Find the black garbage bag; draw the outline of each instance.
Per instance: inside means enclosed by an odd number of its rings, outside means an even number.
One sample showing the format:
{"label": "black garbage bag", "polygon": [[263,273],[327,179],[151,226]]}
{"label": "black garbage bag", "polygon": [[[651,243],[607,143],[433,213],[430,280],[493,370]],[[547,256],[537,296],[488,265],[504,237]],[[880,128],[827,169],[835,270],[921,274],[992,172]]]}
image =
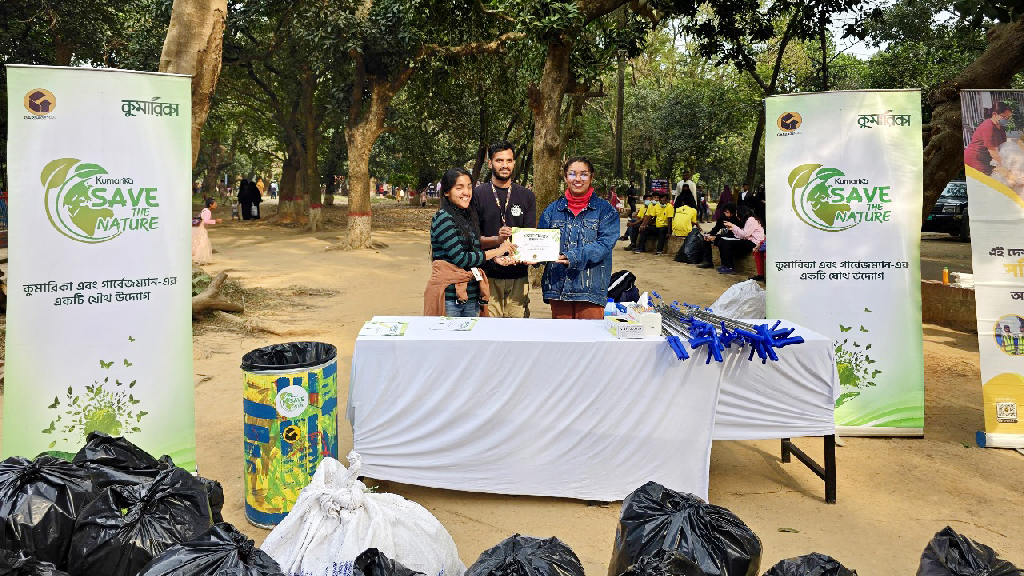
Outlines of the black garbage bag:
{"label": "black garbage bag", "polygon": [[704,571],[694,562],[685,556],[674,551],[664,549],[660,549],[649,556],[643,556],[632,566],[625,571],[621,576],[706,576]]}
{"label": "black garbage bag", "polygon": [[673,491],[655,482],[648,482],[624,499],[608,576],[618,576],[642,557],[651,555],[659,549],[674,550],[693,560],[708,576],[757,576],[759,568],[762,548],[759,538],[735,515],[727,509],[706,503],[696,496]]}
{"label": "black garbage bag", "polygon": [[175,467],[161,471],[151,483],[112,486],[101,496],[83,510],[76,523],[68,558],[68,572],[73,576],[134,576],[158,555],[170,547],[193,539],[212,526],[208,496],[202,483],[185,470]]}
{"label": "black garbage bag", "polygon": [[200,476],[195,477],[205,486],[207,490],[212,520],[215,524],[224,522],[222,512],[225,501],[223,488],[220,482]]}
{"label": "black garbage bag", "polygon": [[482,553],[477,560],[467,571],[465,576],[584,576],[583,568],[578,558],[569,547],[556,538],[542,539],[516,534]]}
{"label": "black garbage bag", "polygon": [[221,575],[242,576],[285,576],[277,562],[254,545],[253,541],[248,538],[229,523],[218,523],[197,538],[168,549],[152,560],[142,571],[139,576],[217,576]]}
{"label": "black garbage bag", "polygon": [[686,236],[675,257],[675,261],[684,263],[697,264],[703,262],[703,233],[699,226],[694,226],[690,233]]}
{"label": "black garbage bag", "polygon": [[[101,490],[116,485],[128,485],[144,483],[153,481],[160,471],[175,467],[172,459],[167,454],[157,459],[133,443],[123,437],[113,437],[101,432],[91,432],[88,437],[86,445],[75,455],[73,462],[88,469],[97,488]],[[222,511],[224,501],[223,489],[219,481],[197,477],[206,486],[209,496],[213,522],[223,522]]]}
{"label": "black garbage bag", "polygon": [[948,526],[935,535],[924,550],[916,576],[1024,576],[1024,570],[1019,569],[1009,562],[1000,558],[992,548],[963,536]]}
{"label": "black garbage bag", "polygon": [[52,563],[59,567],[64,565],[77,516],[97,495],[88,471],[65,460],[47,455],[41,455],[33,460],[12,456],[0,464],[0,548],[13,551],[24,551],[38,560]]}
{"label": "black garbage bag", "polygon": [[269,370],[286,370],[306,368],[326,363],[338,356],[336,346],[330,344],[317,342],[290,342],[292,343],[276,344],[253,350],[245,354],[242,360],[241,369],[246,372]]}
{"label": "black garbage bag", "polygon": [[153,481],[161,471],[175,466],[170,458],[166,456],[159,460],[123,437],[113,437],[101,432],[91,432],[85,445],[75,456],[73,462],[89,470],[92,475],[94,484],[101,490],[117,485],[131,485]]}
{"label": "black garbage bag", "polygon": [[766,572],[763,576],[857,576],[856,571],[847,568],[831,557],[820,553],[812,553],[806,555],[782,560]]}
{"label": "black garbage bag", "polygon": [[24,555],[24,552],[14,552],[7,550],[0,550],[0,576],[68,576],[66,572],[60,571],[53,563],[41,561],[31,556]]}
{"label": "black garbage bag", "polygon": [[398,562],[389,558],[384,554],[375,548],[369,548],[360,554],[356,559],[353,566],[353,576],[425,576],[423,573],[407,568]]}

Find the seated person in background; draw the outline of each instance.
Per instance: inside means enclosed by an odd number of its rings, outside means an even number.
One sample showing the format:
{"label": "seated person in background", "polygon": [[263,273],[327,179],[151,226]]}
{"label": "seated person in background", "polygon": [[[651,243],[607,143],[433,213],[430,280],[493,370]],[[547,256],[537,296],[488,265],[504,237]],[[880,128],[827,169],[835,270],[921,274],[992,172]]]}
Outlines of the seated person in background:
{"label": "seated person in background", "polygon": [[717,206],[716,211],[719,215],[715,225],[708,233],[704,235],[703,258],[703,262],[697,265],[700,268],[713,268],[712,253],[712,246],[718,244],[721,237],[732,237],[732,232],[726,225],[727,222],[737,223],[736,216],[736,205],[731,202]]}
{"label": "seated person in background", "polygon": [[[682,192],[678,195],[674,204],[675,213],[672,222],[672,235],[677,237],[684,238],[688,236],[694,227],[698,225],[698,211],[696,207],[696,201],[692,192],[688,190],[688,185],[684,185]],[[685,258],[681,259],[684,253],[684,247],[681,245],[675,259],[680,262],[684,262]]]}
{"label": "seated person in background", "polygon": [[756,281],[765,282],[766,244],[766,227],[763,217],[757,216],[758,223],[760,224],[764,233],[764,237],[758,245],[753,248],[753,253],[756,269],[756,275],[749,278]]}
{"label": "seated person in background", "polygon": [[646,244],[650,234],[656,234],[657,241],[655,254],[659,255],[664,252],[671,227],[672,220],[674,215],[674,208],[669,202],[669,195],[664,193],[659,195],[657,204],[653,205],[649,214],[652,221],[653,219],[653,227],[649,224],[641,227],[641,231],[637,247],[633,253],[641,253],[646,252]]}
{"label": "seated person in background", "polygon": [[653,203],[653,195],[647,193],[643,198],[643,204],[640,205],[635,215],[627,223],[627,228],[626,233],[619,239],[622,240],[628,239],[631,243],[623,250],[630,251],[636,248],[637,236],[640,228],[643,224],[648,211]]}
{"label": "seated person in background", "polygon": [[[725,219],[724,225],[731,232],[731,236],[719,237],[714,243],[719,247],[722,266],[716,270],[721,274],[733,274],[735,259],[748,253],[755,247],[762,243],[765,239],[764,231],[761,225],[754,216],[753,211],[749,206],[743,205],[738,208],[738,221],[744,223],[742,227],[734,222]],[[706,262],[711,260],[710,245],[706,244]]]}

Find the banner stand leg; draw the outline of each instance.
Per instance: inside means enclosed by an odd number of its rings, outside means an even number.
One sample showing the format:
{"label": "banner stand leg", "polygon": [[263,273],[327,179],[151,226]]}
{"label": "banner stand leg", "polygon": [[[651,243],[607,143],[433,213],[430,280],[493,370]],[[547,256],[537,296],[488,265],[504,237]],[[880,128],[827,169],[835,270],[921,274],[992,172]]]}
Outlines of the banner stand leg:
{"label": "banner stand leg", "polygon": [[837,480],[835,451],[836,447],[835,435],[827,435],[823,437],[824,443],[824,468],[794,444],[790,438],[782,438],[781,443],[781,463],[791,463],[791,456],[794,456],[825,482],[825,499],[827,504],[835,504],[837,500]]}

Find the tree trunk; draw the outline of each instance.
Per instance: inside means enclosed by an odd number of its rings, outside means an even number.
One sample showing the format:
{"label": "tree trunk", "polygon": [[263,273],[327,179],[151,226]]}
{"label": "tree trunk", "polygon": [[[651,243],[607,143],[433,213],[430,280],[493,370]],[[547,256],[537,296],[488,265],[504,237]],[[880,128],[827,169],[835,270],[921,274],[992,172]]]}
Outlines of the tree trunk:
{"label": "tree trunk", "polygon": [[191,120],[192,166],[195,166],[198,155],[201,131],[207,117],[221,68],[223,36],[227,11],[227,0],[174,0],[170,22],[160,58],[159,72],[165,72],[192,75],[192,116]]}
{"label": "tree trunk", "polygon": [[545,206],[558,197],[562,190],[561,157],[563,144],[561,130],[562,101],[570,83],[569,64],[572,49],[571,43],[562,39],[549,42],[544,66],[539,87],[530,86],[530,104],[534,119],[534,143],[532,156],[534,181],[534,190],[537,200],[538,207]]}
{"label": "tree trunk", "polygon": [[217,140],[209,144],[209,151],[207,156],[206,171],[202,185],[202,190],[205,197],[216,197],[220,163],[220,156],[222,149],[221,143]]}
{"label": "tree trunk", "polygon": [[322,201],[321,192],[321,180],[319,170],[319,146],[321,139],[319,131],[320,124],[318,120],[314,102],[314,97],[316,89],[316,80],[310,70],[306,69],[302,74],[302,86],[300,128],[302,132],[302,140],[304,156],[303,171],[304,196],[308,207],[308,231],[314,233],[323,229]]}
{"label": "tree trunk", "polygon": [[371,186],[369,176],[369,159],[374,139],[365,134],[365,125],[347,132],[346,136],[348,151],[349,208],[348,213],[347,236],[349,247],[354,248],[368,248],[371,244]]}
{"label": "tree trunk", "polygon": [[924,164],[924,197],[922,219],[926,218],[946,184],[963,170],[963,131],[959,90],[968,88],[987,89],[1008,88],[1014,76],[1024,68],[1024,19],[1019,19],[1014,23],[995,26],[988,32],[988,46],[985,52],[969,65],[953,80],[938,88],[928,96],[934,109],[928,131],[925,135]]}
{"label": "tree trunk", "polygon": [[471,178],[474,183],[478,181],[486,158],[488,145],[487,138],[487,110],[485,101],[482,90],[478,90],[480,110],[479,113],[479,138],[477,154],[473,169],[471,173]]}
{"label": "tree trunk", "polygon": [[821,76],[822,80],[821,85],[821,91],[828,91],[829,85],[828,60],[829,62],[827,47],[827,21],[823,18],[820,23],[820,31],[819,35],[820,39],[820,46],[822,54]]}
{"label": "tree trunk", "polygon": [[766,122],[765,109],[763,103],[760,109],[751,147],[745,179],[744,181],[753,185],[756,177],[758,162],[761,149],[761,141],[764,135]]}
{"label": "tree trunk", "polygon": [[291,145],[286,154],[282,167],[282,175],[280,183],[279,192],[278,214],[282,223],[290,223],[296,221],[296,197],[301,183],[299,174],[300,164],[297,158],[297,152]]}
{"label": "tree trunk", "polygon": [[613,166],[613,176],[616,178],[622,178],[623,174],[622,148],[623,144],[623,123],[625,67],[625,59],[621,50],[618,55],[617,68],[616,100],[615,121],[614,135],[615,143]]}

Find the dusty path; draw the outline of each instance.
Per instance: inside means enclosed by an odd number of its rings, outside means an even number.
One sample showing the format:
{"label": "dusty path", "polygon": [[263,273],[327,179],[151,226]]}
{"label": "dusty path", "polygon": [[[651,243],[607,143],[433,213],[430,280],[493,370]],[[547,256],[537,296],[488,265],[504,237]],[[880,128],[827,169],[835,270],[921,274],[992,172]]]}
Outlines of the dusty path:
{"label": "dusty path", "polygon": [[[1015,452],[974,448],[973,434],[982,425],[976,337],[929,325],[925,327],[926,431],[925,439],[850,439],[839,451],[839,504],[825,505],[820,481],[803,466],[779,463],[777,441],[715,443],[711,469],[711,502],[731,508],[756,531],[765,545],[762,571],[781,558],[817,551],[832,555],[865,576],[915,573],[922,548],[934,533],[948,524],[1000,550],[1009,559],[1024,566],[1024,548],[1020,543],[1024,501],[1021,496],[1024,457]],[[291,300],[269,318],[302,333],[288,338],[256,338],[206,325],[195,340],[197,426],[200,472],[224,482],[227,493],[226,517],[259,540],[267,533],[247,525],[243,512],[240,355],[253,348],[288,339],[320,339],[339,347],[339,390],[344,397],[355,336],[363,321],[376,314],[415,315],[421,311],[421,292],[428,273],[427,234],[421,230],[377,231],[375,237],[391,246],[381,251],[323,252],[334,231],[314,237],[263,225],[248,227],[233,225],[210,233],[219,254],[209,271],[227,270],[246,286],[278,290]],[[429,508],[451,532],[467,565],[482,551],[513,533],[560,537],[576,550],[590,576],[606,574],[618,513],[618,502],[606,507],[590,507],[579,501],[464,493],[385,483],[383,489],[405,495]],[[653,289],[680,300],[709,304],[734,280],[651,255],[634,255],[617,250],[614,267],[632,269],[645,289]],[[294,285],[337,291],[334,297],[294,295]],[[340,427],[342,455],[351,447],[350,430],[343,420]],[[820,441],[804,440],[812,454],[820,454]]]}
{"label": "dusty path", "polygon": [[[761,537],[765,549],[761,572],[780,559],[815,551],[831,554],[864,576],[914,575],[921,551],[933,534],[947,524],[999,550],[1008,559],[1024,567],[1022,479],[1024,475],[1024,456],[1012,451],[976,449],[973,438],[982,423],[976,336],[925,325],[926,435],[924,439],[849,439],[839,451],[839,504],[825,505],[821,481],[800,464],[780,464],[777,441],[715,442],[711,468],[710,501],[733,510]],[[303,339],[321,340],[338,345],[340,403],[344,404],[355,337],[363,321],[376,314],[415,315],[421,311],[421,294],[428,272],[426,223],[433,210],[381,211],[375,221],[390,229],[375,232],[375,238],[391,246],[381,251],[325,252],[324,248],[340,231],[311,236],[263,223],[232,223],[210,232],[218,253],[208,272],[225,271],[265,299],[252,305],[262,319],[297,331],[287,337],[254,337],[212,323],[199,324],[194,341],[198,458],[201,474],[220,480],[226,488],[225,517],[260,542],[267,532],[248,525],[243,513],[241,386],[240,357],[248,350],[275,342]],[[606,575],[620,504],[597,508],[572,500],[463,493],[386,483],[381,488],[409,497],[431,510],[451,532],[467,565],[487,548],[515,532],[537,536],[558,536],[576,551],[590,576]],[[736,277],[728,278],[648,254],[636,255],[617,250],[614,265],[637,273],[642,289],[654,289],[674,299],[709,305]],[[969,261],[969,245],[937,239],[923,243],[923,261]],[[351,447],[350,427],[340,422],[340,451],[345,455]],[[802,440],[809,452],[820,455],[820,441]],[[547,315],[537,296],[536,316]],[[328,220],[338,227],[341,215]]]}

